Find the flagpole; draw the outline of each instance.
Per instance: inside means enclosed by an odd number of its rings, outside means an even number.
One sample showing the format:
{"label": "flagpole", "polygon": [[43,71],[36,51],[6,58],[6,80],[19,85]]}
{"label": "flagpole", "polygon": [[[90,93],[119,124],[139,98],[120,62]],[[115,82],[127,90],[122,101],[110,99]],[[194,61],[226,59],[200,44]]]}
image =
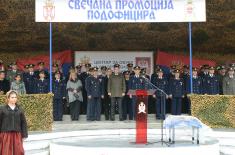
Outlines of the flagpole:
{"label": "flagpole", "polygon": [[50,92],[52,92],[52,24],[50,21],[50,31],[49,29],[50,37],[49,41],[50,51],[49,49],[50,57],[50,61],[49,68],[50,72],[49,70],[50,74],[49,73],[50,77]]}
{"label": "flagpole", "polygon": [[190,69],[190,93],[193,93],[193,86],[192,71],[192,51],[193,53],[192,48],[192,25],[190,21],[188,25],[189,33],[189,42],[190,56],[190,67],[189,65]]}

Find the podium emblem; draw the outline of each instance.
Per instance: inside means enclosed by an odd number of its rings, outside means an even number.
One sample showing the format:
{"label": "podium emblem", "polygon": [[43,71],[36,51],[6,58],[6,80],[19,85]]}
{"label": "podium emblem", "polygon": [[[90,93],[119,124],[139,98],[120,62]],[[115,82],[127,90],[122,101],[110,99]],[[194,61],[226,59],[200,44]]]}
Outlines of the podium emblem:
{"label": "podium emblem", "polygon": [[139,106],[138,107],[138,114],[143,113],[145,114],[146,112],[146,107],[144,103],[145,102],[140,102]]}

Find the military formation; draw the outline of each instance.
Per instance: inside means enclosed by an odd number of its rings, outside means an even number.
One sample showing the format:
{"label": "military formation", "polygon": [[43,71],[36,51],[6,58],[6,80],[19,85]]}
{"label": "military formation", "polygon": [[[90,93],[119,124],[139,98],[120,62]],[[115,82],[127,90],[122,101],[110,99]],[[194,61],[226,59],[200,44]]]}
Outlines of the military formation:
{"label": "military formation", "polygon": [[[235,95],[235,80],[234,73],[235,65],[231,64],[227,66],[221,65],[216,68],[208,65],[204,65],[200,68],[192,68],[192,90],[190,84],[189,66],[186,65],[182,67],[171,65],[169,73],[160,66],[156,64],[153,75],[148,75],[145,68],[131,64],[127,64],[127,71],[121,72],[119,64],[115,64],[111,69],[104,66],[100,68],[91,66],[91,64],[81,64],[75,67],[71,67],[68,75],[64,75],[59,64],[54,63],[52,67],[52,93],[54,94],[53,103],[53,115],[54,121],[61,121],[65,112],[65,107],[68,107],[68,111],[73,121],[79,120],[80,114],[86,114],[87,121],[101,121],[101,114],[104,114],[106,120],[115,121],[115,114],[119,114],[119,121],[128,120],[135,120],[136,116],[136,108],[137,96],[128,94],[128,90],[141,90],[156,89],[156,93],[148,98],[148,112],[156,114],[156,119],[164,118],[163,111],[175,115],[180,115],[184,113],[190,114],[190,101],[187,94],[228,95]],[[49,73],[45,66],[44,62],[38,62],[36,71],[35,64],[31,64],[25,65],[24,71],[19,71],[16,63],[11,63],[6,70],[2,61],[0,63],[0,94],[4,94],[11,89],[16,91],[20,94],[44,94],[50,92],[50,88]]]}

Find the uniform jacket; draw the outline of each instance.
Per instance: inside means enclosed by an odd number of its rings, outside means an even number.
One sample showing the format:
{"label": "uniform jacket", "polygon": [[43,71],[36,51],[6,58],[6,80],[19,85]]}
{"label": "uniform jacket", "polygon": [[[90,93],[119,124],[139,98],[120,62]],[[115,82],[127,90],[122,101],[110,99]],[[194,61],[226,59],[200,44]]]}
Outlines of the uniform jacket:
{"label": "uniform jacket", "polygon": [[235,77],[231,78],[229,76],[225,76],[227,77],[224,77],[223,82],[223,94],[226,95],[235,95]]}
{"label": "uniform jacket", "polygon": [[3,91],[5,95],[10,89],[10,84],[8,80],[6,79],[2,79],[4,80],[0,80],[0,91]]}
{"label": "uniform jacket", "polygon": [[119,73],[120,74],[116,75],[113,73],[108,80],[108,92],[112,93],[111,94],[111,97],[122,97],[122,93],[125,93],[126,89],[125,79],[124,79],[123,75]]}
{"label": "uniform jacket", "polygon": [[53,80],[52,87],[52,91],[54,95],[54,99],[63,99],[61,98],[66,97],[66,83],[62,80],[56,81],[58,80]]}
{"label": "uniform jacket", "polygon": [[94,76],[90,76],[86,78],[85,85],[87,93],[87,96],[98,97],[102,97],[100,96],[104,95],[104,82],[102,78],[103,77],[99,77],[95,78]]}
{"label": "uniform jacket", "polygon": [[178,79],[172,78],[171,80],[170,78],[169,85],[169,94],[173,96],[171,97],[181,97],[183,96],[185,92],[183,80],[182,79]]}
{"label": "uniform jacket", "polygon": [[204,86],[203,84],[204,94],[206,94],[213,95],[218,94],[220,93],[219,86],[219,78],[218,80],[217,76],[213,75],[211,78],[211,76],[207,76],[204,80],[204,84],[203,82]]}
{"label": "uniform jacket", "polygon": [[[165,78],[164,77],[160,79],[161,78],[155,77],[157,78],[153,77],[151,80],[151,83],[157,87],[158,88],[162,90],[163,90],[167,95],[169,91],[169,87],[168,89],[169,86],[169,83],[167,79]],[[160,91],[157,90],[156,92],[156,96],[159,97],[163,96],[164,94]]]}
{"label": "uniform jacket", "polygon": [[36,79],[38,80],[34,80],[36,81],[35,84],[36,92],[34,93],[40,94],[44,94],[49,92],[49,86],[50,88],[49,84],[49,80],[47,79],[42,80],[40,79]]}

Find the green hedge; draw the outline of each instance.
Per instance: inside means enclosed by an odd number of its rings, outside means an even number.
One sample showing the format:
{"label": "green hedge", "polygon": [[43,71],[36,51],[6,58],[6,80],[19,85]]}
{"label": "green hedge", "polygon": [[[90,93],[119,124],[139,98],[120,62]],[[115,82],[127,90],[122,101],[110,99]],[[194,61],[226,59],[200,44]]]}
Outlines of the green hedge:
{"label": "green hedge", "polygon": [[[23,109],[24,109],[28,125],[29,132],[30,131],[51,131],[52,129],[53,118],[52,109],[52,104],[53,94],[49,93],[50,94],[39,94],[27,95],[23,95],[19,97],[19,103]],[[5,96],[1,95],[0,98],[0,104],[4,104],[5,102]]]}
{"label": "green hedge", "polygon": [[209,126],[213,128],[235,128],[235,96],[227,95],[191,95],[190,94],[192,115],[198,118],[204,123]]}

